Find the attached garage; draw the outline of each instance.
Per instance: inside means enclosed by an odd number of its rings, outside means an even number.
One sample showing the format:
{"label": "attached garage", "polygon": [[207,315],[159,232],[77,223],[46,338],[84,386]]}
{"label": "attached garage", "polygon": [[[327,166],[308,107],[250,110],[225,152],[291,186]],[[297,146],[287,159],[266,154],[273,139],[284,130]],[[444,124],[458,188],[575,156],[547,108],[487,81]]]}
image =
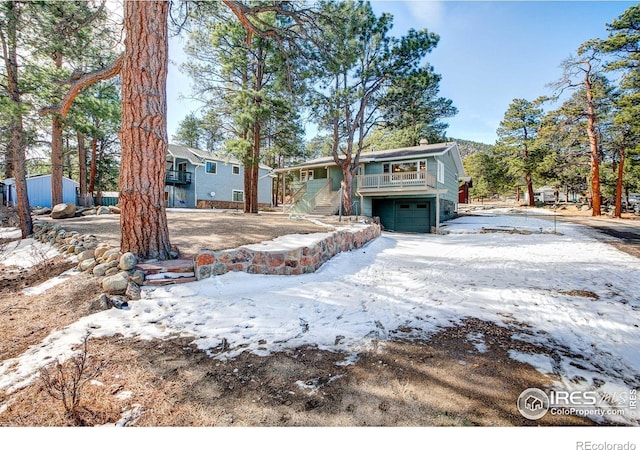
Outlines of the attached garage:
{"label": "attached garage", "polygon": [[373,204],[373,215],[379,217],[384,229],[392,231],[403,232],[428,233],[431,229],[431,227],[436,225],[435,220],[435,199],[427,198],[386,198],[384,199],[374,199]]}

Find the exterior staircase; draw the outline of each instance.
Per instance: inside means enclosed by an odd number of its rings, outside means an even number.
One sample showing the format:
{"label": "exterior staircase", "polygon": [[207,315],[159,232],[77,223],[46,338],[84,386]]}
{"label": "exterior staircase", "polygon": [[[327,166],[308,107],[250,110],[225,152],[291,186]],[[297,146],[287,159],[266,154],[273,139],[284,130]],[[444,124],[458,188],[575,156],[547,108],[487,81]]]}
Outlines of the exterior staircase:
{"label": "exterior staircase", "polygon": [[327,190],[320,195],[316,198],[315,207],[311,210],[309,214],[314,215],[334,215],[339,212],[340,198],[340,191],[333,191]]}

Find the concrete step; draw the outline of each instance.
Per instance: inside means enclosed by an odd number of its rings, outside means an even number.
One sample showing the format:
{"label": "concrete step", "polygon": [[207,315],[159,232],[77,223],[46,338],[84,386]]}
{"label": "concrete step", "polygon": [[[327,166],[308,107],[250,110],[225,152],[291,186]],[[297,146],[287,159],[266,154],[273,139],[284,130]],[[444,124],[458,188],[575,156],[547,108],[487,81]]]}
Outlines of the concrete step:
{"label": "concrete step", "polygon": [[145,275],[145,280],[144,285],[153,286],[157,286],[190,282],[196,280],[194,269],[194,262],[190,259],[177,259],[175,260],[167,260],[152,262],[145,262],[137,265],[136,269],[142,271]]}
{"label": "concrete step", "polygon": [[161,286],[175,284],[179,284],[197,281],[197,278],[195,276],[191,277],[174,278],[166,279],[157,279],[145,280],[144,285],[151,286]]}

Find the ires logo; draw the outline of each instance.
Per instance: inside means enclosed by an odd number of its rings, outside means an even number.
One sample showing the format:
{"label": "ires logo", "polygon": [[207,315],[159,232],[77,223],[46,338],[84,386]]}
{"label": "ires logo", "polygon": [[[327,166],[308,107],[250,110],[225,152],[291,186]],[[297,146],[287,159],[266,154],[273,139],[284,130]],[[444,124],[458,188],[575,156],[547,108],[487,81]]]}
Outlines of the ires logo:
{"label": "ires logo", "polygon": [[596,406],[601,397],[596,392],[590,391],[584,392],[576,391],[572,392],[562,391],[552,391],[548,394],[550,407],[563,407],[586,406]]}

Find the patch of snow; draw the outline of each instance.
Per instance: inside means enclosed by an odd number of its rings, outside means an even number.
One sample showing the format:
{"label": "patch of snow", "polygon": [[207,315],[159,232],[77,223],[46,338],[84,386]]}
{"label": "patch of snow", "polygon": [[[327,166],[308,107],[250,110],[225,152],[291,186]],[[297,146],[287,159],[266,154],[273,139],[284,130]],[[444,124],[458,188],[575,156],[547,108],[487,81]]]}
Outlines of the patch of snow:
{"label": "patch of snow", "polygon": [[36,295],[41,294],[54,287],[66,281],[71,277],[75,276],[82,273],[78,270],[74,268],[66,271],[57,276],[46,281],[36,286],[23,289],[23,294],[28,295]]}
{"label": "patch of snow", "polygon": [[486,353],[488,350],[487,346],[485,342],[483,333],[478,332],[476,333],[468,333],[466,336],[467,341],[471,343],[476,349],[480,353]]}
{"label": "patch of snow", "polygon": [[22,235],[21,231],[19,228],[11,227],[4,227],[0,228],[0,239],[20,239]]}
{"label": "patch of snow", "polygon": [[49,244],[44,244],[31,238],[15,241],[7,243],[4,252],[3,258],[0,265],[11,266],[16,266],[24,268],[28,268],[52,258],[60,255],[57,249]]}
{"label": "patch of snow", "polygon": [[513,350],[509,350],[508,354],[511,359],[528,364],[532,366],[541,373],[546,374],[554,374],[553,364],[553,360],[547,355],[541,354],[536,354],[524,353],[519,351]]}
{"label": "patch of snow", "polygon": [[296,249],[302,247],[310,247],[327,238],[337,231],[357,231],[366,228],[367,225],[358,224],[344,227],[340,227],[333,231],[320,233],[300,234],[294,234],[281,236],[269,241],[265,241],[260,243],[244,245],[243,248],[255,251],[286,251]]}

